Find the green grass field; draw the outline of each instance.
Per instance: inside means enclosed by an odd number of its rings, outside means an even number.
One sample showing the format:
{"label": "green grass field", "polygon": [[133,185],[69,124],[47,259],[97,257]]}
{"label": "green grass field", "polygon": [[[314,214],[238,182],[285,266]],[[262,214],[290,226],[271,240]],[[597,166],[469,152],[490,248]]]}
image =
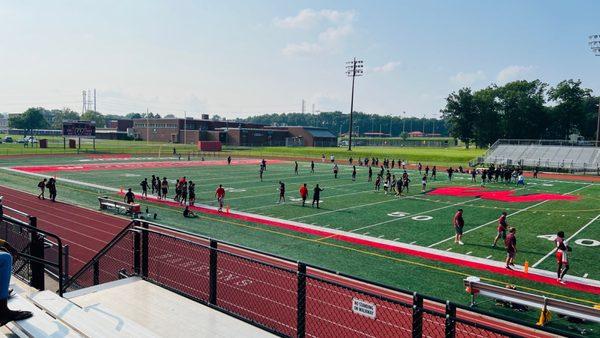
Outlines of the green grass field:
{"label": "green grass field", "polygon": [[[331,164],[318,161],[315,174],[310,174],[308,162],[300,162],[300,175],[294,175],[292,163],[272,164],[265,173],[263,183],[258,180],[258,165],[206,166],[175,168],[57,172],[58,177],[115,188],[131,187],[138,192],[140,180],[153,174],[173,180],[183,175],[197,183],[197,203],[214,205],[214,190],[219,183],[227,187],[227,202],[232,209],[341,230],[378,239],[386,239],[501,261],[505,258],[505,250],[491,247],[499,214],[503,209],[509,213],[509,224],[517,228],[518,247],[517,264],[527,262],[542,269],[553,271],[555,267],[553,256],[542,259],[553,249],[553,243],[545,237],[563,229],[568,236],[578,233],[570,242],[574,249],[571,256],[571,275],[600,280],[600,265],[594,263],[600,260],[600,222],[589,222],[600,214],[600,185],[576,181],[539,180],[528,179],[526,188],[517,190],[517,194],[544,193],[572,194],[580,197],[579,201],[559,201],[512,203],[448,196],[421,194],[419,174],[409,170],[412,181],[409,194],[399,198],[373,191],[373,184],[367,182],[366,169],[359,167],[356,183],[351,180],[349,167],[343,165],[338,179],[333,179]],[[181,209],[142,201],[142,205],[159,214],[158,221],[190,231],[319,265],[386,284],[466,304],[469,299],[462,286],[462,279],[473,274],[498,285],[515,284],[519,289],[589,305],[600,303],[596,295],[564,288],[420,258],[267,226],[210,215],[202,215],[196,219],[183,219]],[[107,193],[117,198],[114,192],[77,184],[60,183],[59,199],[97,209],[97,195]],[[321,209],[300,206],[297,190],[302,183],[308,183],[309,189],[318,183],[323,188]],[[34,192],[38,177],[0,170],[1,184]],[[451,218],[458,207],[464,208],[466,224],[465,246],[454,245]],[[447,186],[473,186],[469,176],[457,174],[451,183],[441,171],[436,181],[429,181],[428,189]],[[287,203],[277,204],[279,180],[287,184]],[[78,158],[36,160],[36,164],[49,163],[81,163]],[[491,311],[512,315],[511,311],[489,304],[481,306]],[[494,183],[487,187],[496,190],[515,189],[514,185]],[[517,316],[534,322],[539,312],[531,311]],[[4,161],[3,166],[28,163]],[[559,322],[550,325],[565,326]]]}

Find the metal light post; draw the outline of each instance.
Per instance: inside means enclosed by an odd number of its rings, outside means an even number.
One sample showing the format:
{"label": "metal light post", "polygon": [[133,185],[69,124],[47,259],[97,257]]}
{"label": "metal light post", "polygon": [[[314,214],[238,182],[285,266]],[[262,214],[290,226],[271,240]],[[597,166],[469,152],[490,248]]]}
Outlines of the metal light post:
{"label": "metal light post", "polygon": [[346,62],[346,73],[348,77],[352,77],[351,105],[350,113],[349,130],[349,141],[348,150],[351,151],[352,149],[352,137],[353,115],[353,109],[354,91],[355,77],[363,75],[363,60],[357,60],[355,57],[352,61]]}
{"label": "metal light post", "polygon": [[[596,34],[598,35],[590,35],[589,38],[589,45],[592,51],[596,56],[600,56],[600,35]],[[599,103],[598,108],[597,124],[596,135],[596,146],[600,148],[600,105]]]}

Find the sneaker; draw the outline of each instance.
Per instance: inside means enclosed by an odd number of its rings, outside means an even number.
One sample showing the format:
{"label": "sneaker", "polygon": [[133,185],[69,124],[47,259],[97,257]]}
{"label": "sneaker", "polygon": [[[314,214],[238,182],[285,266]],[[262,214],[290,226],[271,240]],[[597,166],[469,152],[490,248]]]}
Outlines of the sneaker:
{"label": "sneaker", "polygon": [[510,270],[514,270],[508,265],[507,264],[506,269]]}
{"label": "sneaker", "polygon": [[559,279],[559,283],[564,285],[567,283],[561,279],[560,281]]}
{"label": "sneaker", "polygon": [[460,245],[464,245],[465,244],[461,241],[458,241],[459,246]]}

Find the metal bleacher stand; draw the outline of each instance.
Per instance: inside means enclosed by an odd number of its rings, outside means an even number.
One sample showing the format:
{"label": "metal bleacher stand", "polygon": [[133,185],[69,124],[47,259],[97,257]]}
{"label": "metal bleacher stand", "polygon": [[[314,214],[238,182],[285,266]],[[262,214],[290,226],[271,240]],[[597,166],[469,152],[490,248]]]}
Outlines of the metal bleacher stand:
{"label": "metal bleacher stand", "polygon": [[490,297],[493,300],[498,300],[514,304],[522,305],[542,310],[546,310],[567,316],[593,322],[600,323],[600,309],[547,297],[524,292],[509,288],[494,285],[482,282],[476,277],[469,277],[464,280],[464,285],[471,296],[471,306],[476,306],[476,301],[478,296]]}

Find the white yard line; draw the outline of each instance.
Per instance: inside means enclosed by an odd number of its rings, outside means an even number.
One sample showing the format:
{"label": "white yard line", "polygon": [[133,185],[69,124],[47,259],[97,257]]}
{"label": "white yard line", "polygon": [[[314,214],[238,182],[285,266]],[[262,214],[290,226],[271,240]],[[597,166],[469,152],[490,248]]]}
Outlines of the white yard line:
{"label": "white yard line", "polygon": [[[510,217],[535,207],[543,204],[549,201],[550,200],[545,200],[525,208],[518,210],[513,213],[510,214],[506,217]],[[497,218],[493,220],[466,231],[462,234],[466,234],[493,223],[497,222]],[[427,247],[433,247],[453,239],[456,237],[452,236],[445,239],[436,243],[430,245]],[[592,186],[592,184],[589,184],[585,186],[563,194],[564,195],[572,194],[573,193],[586,188]]]}
{"label": "white yard line", "polygon": [[[576,236],[590,225],[600,218],[600,214],[599,214],[589,222],[582,227],[572,235],[568,238],[567,237],[566,242],[568,242]],[[534,264],[531,266],[535,268],[550,256],[556,251],[556,248],[554,248],[538,261]]]}

